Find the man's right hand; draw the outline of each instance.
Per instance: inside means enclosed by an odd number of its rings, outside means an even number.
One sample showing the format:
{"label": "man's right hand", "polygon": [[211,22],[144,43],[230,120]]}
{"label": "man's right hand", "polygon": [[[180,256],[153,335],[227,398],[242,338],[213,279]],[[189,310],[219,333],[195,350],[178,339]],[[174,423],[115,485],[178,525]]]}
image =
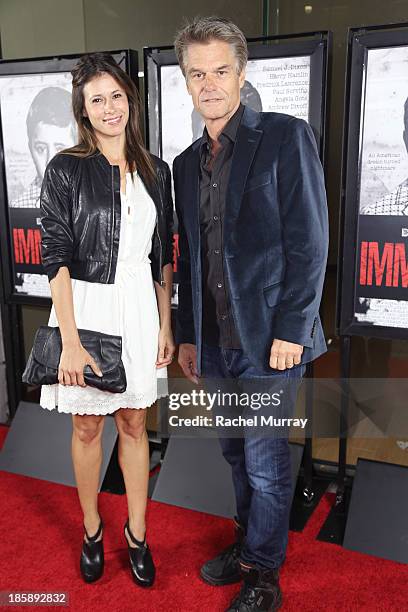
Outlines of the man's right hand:
{"label": "man's right hand", "polygon": [[84,387],[86,386],[84,379],[83,371],[86,365],[90,365],[95,374],[102,377],[102,372],[93,358],[85,349],[81,344],[76,344],[67,346],[63,345],[63,349],[61,355],[58,372],[58,380],[60,384],[67,385],[78,385]]}
{"label": "man's right hand", "polygon": [[187,379],[188,379],[198,385],[197,358],[197,354],[196,345],[187,343],[179,344],[178,362],[183,371],[183,372]]}

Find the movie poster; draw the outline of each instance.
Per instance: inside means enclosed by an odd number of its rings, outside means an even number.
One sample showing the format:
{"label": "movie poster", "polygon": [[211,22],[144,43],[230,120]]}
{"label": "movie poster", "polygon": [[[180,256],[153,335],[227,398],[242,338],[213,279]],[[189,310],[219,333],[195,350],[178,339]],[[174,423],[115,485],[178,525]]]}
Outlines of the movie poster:
{"label": "movie poster", "polygon": [[360,129],[359,207],[357,251],[356,284],[354,315],[356,324],[390,327],[408,328],[408,46],[387,48],[369,49],[363,86]]}
{"label": "movie poster", "polygon": [[71,108],[71,74],[67,72],[42,74],[6,76],[0,77],[0,101],[6,183],[13,259],[15,291],[21,294],[33,296],[50,297],[50,290],[47,276],[42,273],[40,254],[40,222],[39,213],[41,184],[45,168],[49,160],[59,151],[74,144],[77,139],[77,131]]}
{"label": "movie poster", "polygon": [[[256,111],[272,111],[285,113],[307,120],[309,116],[310,56],[296,56],[248,60],[245,83],[241,91],[241,101]],[[162,145],[162,157],[172,167],[173,159],[203,134],[204,123],[200,115],[194,110],[191,98],[187,91],[185,79],[178,65],[161,66],[161,70]]]}

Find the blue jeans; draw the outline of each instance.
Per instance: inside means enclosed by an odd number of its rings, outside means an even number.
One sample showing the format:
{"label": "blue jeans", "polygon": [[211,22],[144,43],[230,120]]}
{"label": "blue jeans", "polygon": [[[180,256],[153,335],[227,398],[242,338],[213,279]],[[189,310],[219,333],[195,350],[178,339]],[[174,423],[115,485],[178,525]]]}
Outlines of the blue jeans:
{"label": "blue jeans", "polygon": [[[252,434],[245,426],[240,437],[219,437],[223,455],[232,468],[232,476],[236,499],[238,521],[245,529],[246,535],[241,555],[241,561],[263,568],[279,568],[284,560],[287,546],[292,487],[290,452],[287,435]],[[230,379],[224,383],[236,384],[245,390],[245,384],[252,383],[252,391],[256,391],[259,382],[265,392],[265,382],[273,392],[282,387],[282,381],[290,379],[290,387],[285,397],[285,416],[293,416],[297,391],[306,367],[302,364],[283,371],[273,370],[267,375],[251,365],[242,350],[207,346],[203,344],[202,357],[202,375],[205,385],[211,386],[216,379]]]}

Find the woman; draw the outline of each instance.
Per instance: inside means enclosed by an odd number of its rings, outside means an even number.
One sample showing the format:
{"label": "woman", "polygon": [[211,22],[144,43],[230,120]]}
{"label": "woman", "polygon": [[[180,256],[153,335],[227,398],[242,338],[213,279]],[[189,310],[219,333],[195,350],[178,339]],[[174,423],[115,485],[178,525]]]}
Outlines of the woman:
{"label": "woman", "polygon": [[[95,53],[82,57],[72,72],[73,80],[72,103],[79,134],[79,144],[56,155],[46,167],[41,194],[42,261],[49,279],[53,304],[48,325],[60,327],[62,346],[57,385],[42,385],[40,403],[42,407],[72,414],[73,427],[72,456],[85,532],[80,561],[81,575],[86,582],[93,582],[102,576],[104,564],[102,536],[103,523],[98,511],[97,495],[102,455],[101,439],[105,415],[113,413],[119,436],[119,460],[125,482],[128,506],[128,519],[124,528],[129,554],[131,573],[136,583],[143,586],[152,586],[156,569],[146,540],[145,512],[146,508],[149,465],[148,441],[145,427],[146,409],[157,400],[159,378],[165,383],[167,369],[175,349],[172,335],[170,303],[172,280],[172,221],[173,211],[170,171],[166,163],[147,152],[143,145],[140,126],[140,102],[135,85],[108,53]],[[122,358],[126,372],[127,388],[124,393],[109,393],[84,384],[83,368],[89,364],[95,373],[101,375],[99,366],[80,343],[78,328],[122,336]]]}

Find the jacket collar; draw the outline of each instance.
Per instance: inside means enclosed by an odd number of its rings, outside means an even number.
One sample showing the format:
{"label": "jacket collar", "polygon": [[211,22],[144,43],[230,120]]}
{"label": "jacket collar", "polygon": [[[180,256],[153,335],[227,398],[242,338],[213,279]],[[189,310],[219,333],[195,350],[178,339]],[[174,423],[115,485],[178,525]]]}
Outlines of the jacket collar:
{"label": "jacket collar", "polygon": [[[237,138],[242,127],[250,129],[257,129],[261,120],[261,115],[259,112],[255,111],[248,106],[243,105],[244,107],[240,124],[237,131]],[[204,132],[203,135],[198,139],[191,145],[193,151],[196,151],[204,141]]]}
{"label": "jacket collar", "polygon": [[[159,218],[163,216],[161,202],[160,193],[157,180],[152,185],[146,184],[142,177],[139,175],[148,193],[152,199],[156,207]],[[116,190],[120,190],[120,174],[118,165],[111,164],[104,154],[98,149],[95,153],[89,157],[97,160],[104,167],[108,170],[109,169],[113,168],[115,173],[118,173],[116,178],[119,182],[116,186]],[[157,173],[160,170],[156,169]]]}
{"label": "jacket collar", "polygon": [[[223,144],[227,139],[233,143],[235,143],[242,116],[245,109],[244,105],[240,103],[237,109],[224,127],[219,137],[220,140]],[[210,150],[211,146],[211,138],[208,133],[207,129],[205,126],[202,136],[202,140],[201,147],[207,146]]]}
{"label": "jacket collar", "polygon": [[119,168],[119,166],[114,164],[110,164],[110,163],[106,156],[98,149],[97,149],[94,154],[90,156],[90,158],[94,158],[98,160],[101,164],[107,167],[113,166]]}

